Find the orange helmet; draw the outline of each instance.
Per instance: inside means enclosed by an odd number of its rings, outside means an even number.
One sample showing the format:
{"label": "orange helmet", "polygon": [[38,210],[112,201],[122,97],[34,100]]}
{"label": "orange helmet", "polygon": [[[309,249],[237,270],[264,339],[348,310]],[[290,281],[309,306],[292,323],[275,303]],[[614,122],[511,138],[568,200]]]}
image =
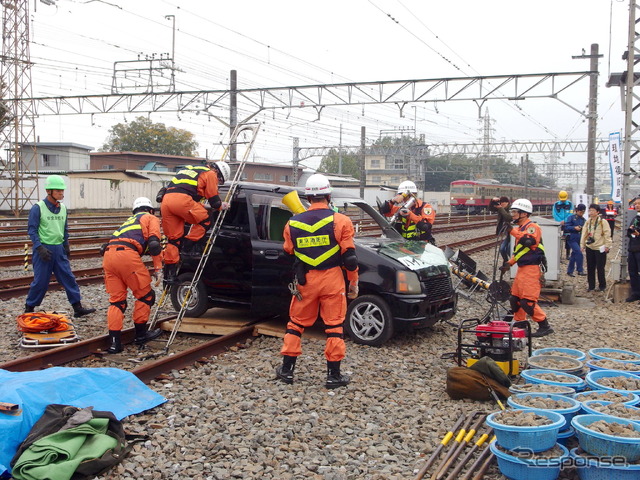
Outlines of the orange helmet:
{"label": "orange helmet", "polygon": [[612,205],[614,204],[613,200],[608,200],[607,203],[607,205]]}

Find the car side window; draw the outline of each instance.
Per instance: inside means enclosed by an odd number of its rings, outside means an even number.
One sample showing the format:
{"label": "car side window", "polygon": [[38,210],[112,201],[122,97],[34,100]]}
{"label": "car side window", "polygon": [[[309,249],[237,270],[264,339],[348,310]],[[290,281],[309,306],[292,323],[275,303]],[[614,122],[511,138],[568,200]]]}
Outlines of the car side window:
{"label": "car side window", "polygon": [[283,242],[283,231],[286,224],[289,219],[293,214],[282,202],[280,196],[267,195],[263,194],[255,194],[251,196],[251,202],[256,222],[257,235],[259,239]]}
{"label": "car side window", "polygon": [[223,223],[223,227],[227,229],[243,232],[250,232],[249,216],[246,202],[241,199],[237,199],[231,203],[231,206],[224,219]]}

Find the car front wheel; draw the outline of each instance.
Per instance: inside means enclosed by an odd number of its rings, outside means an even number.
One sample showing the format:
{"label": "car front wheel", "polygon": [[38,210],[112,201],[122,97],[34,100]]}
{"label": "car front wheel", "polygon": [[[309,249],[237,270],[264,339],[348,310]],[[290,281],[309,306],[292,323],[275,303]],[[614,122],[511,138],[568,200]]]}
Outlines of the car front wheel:
{"label": "car front wheel", "polygon": [[393,335],[393,319],[390,308],[384,300],[374,295],[363,295],[353,300],[349,305],[347,312],[345,328],[352,340],[356,343],[373,346],[379,346],[386,342]]}
{"label": "car front wheel", "polygon": [[[190,317],[199,317],[205,313],[209,308],[209,304],[205,287],[202,281],[199,281],[194,287],[189,296],[187,307],[185,312],[185,316]],[[189,289],[193,277],[193,273],[183,273],[178,276],[178,283],[171,288],[171,301],[173,306],[176,311],[180,311],[186,294]]]}

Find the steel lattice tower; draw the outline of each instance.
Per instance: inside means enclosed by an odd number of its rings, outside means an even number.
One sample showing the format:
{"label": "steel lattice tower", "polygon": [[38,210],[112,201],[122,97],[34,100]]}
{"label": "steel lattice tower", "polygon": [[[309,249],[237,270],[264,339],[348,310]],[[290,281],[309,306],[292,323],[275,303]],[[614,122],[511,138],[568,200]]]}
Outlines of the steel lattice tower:
{"label": "steel lattice tower", "polygon": [[[33,102],[20,99],[32,97],[28,0],[1,0],[3,21],[2,30],[3,35],[0,82],[2,103],[0,107],[5,111],[5,118],[0,124],[0,140],[2,149],[0,159],[0,178],[11,180],[9,187],[0,189],[0,205],[4,208],[10,207],[15,216],[19,216],[34,194],[38,192],[37,163],[34,111]],[[23,165],[23,158],[32,158],[34,162],[30,165]],[[26,156],[22,149],[34,150]]]}

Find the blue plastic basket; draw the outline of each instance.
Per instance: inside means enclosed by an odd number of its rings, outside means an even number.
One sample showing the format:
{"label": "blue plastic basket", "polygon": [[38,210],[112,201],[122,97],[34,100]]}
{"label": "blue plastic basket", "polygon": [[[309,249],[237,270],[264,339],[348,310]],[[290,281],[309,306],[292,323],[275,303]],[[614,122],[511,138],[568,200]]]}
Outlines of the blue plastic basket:
{"label": "blue plastic basket", "polygon": [[[590,414],[603,415],[604,413],[597,410],[598,409],[593,408],[592,404],[597,403],[603,405],[608,405],[614,403],[609,401],[590,400],[582,403],[582,408],[586,414]],[[628,420],[632,421],[636,423],[640,423],[640,412],[640,408],[633,406],[623,404],[624,408],[629,410],[639,417],[638,419],[633,419],[615,416],[616,415],[606,414],[610,416],[614,416],[623,420]]]}
{"label": "blue plastic basket", "polygon": [[[616,368],[608,368],[599,366],[593,363],[598,360],[603,360],[601,359],[591,359],[584,363],[589,369],[590,371],[603,370],[619,370]],[[626,364],[636,365],[640,366],[640,365],[632,362],[625,362],[609,359],[605,359],[609,361],[618,363],[622,366]],[[636,371],[631,371],[623,368],[618,369],[635,375],[640,376],[640,370]]]}
{"label": "blue plastic basket", "polygon": [[596,389],[613,391],[624,392],[630,392],[640,395],[640,390],[624,390],[611,388],[597,382],[601,379],[608,377],[626,377],[634,380],[638,380],[638,376],[631,373],[617,370],[594,370],[586,375],[585,379],[587,383],[592,389],[596,390]]}
{"label": "blue plastic basket", "polygon": [[623,465],[611,465],[611,463],[606,463],[597,459],[581,456],[577,454],[578,447],[570,450],[570,455],[577,470],[580,480],[638,480],[640,477],[640,465],[627,464]]}
{"label": "blue plastic basket", "polygon": [[554,347],[547,348],[537,349],[532,352],[532,356],[543,355],[556,355],[558,354],[553,352],[561,352],[567,356],[584,362],[587,358],[586,354],[579,350],[575,349]]}
{"label": "blue plastic basket", "polygon": [[573,418],[571,423],[575,430],[580,446],[585,452],[596,456],[623,457],[629,462],[634,462],[640,459],[640,438],[625,438],[596,432],[587,428],[592,423],[596,421],[603,420],[612,423],[618,423],[624,425],[631,425],[636,431],[640,432],[640,424],[627,420],[611,416],[599,414],[586,414],[584,415],[578,415]]}
{"label": "blue plastic basket", "polygon": [[640,363],[640,354],[631,351],[618,349],[608,348],[594,348],[589,350],[589,357],[597,359],[604,359],[604,358],[613,360],[622,361],[621,360],[607,356],[607,354],[616,353],[624,353],[637,358],[634,360],[622,360],[632,363]]}
{"label": "blue plastic basket", "polygon": [[[552,392],[537,392],[527,389],[520,388],[525,385],[544,385],[539,383],[533,384],[535,383],[527,383],[519,385],[513,384],[509,387],[509,391],[513,394],[526,393],[543,393],[548,394]],[[572,397],[575,395],[576,391],[574,388],[562,386],[564,392],[554,392],[551,394]]]}
{"label": "blue plastic basket", "polygon": [[569,428],[559,432],[557,440],[558,443],[562,445],[567,446],[567,444],[571,438],[575,437],[575,430],[573,427],[569,426]]}
{"label": "blue plastic basket", "polygon": [[562,449],[563,454],[559,457],[551,459],[524,459],[513,456],[497,448],[496,442],[492,442],[490,445],[491,452],[496,456],[499,469],[503,475],[510,479],[517,480],[554,480],[558,478],[563,461],[569,457],[569,452],[565,446],[558,444],[558,447]]}
{"label": "blue plastic basket", "polygon": [[[574,375],[580,375],[584,369],[584,362],[577,359],[565,356],[553,355],[540,355],[534,356],[532,355],[527,362],[529,369],[535,369],[546,370],[552,372],[562,372]],[[572,366],[568,368],[553,368],[544,364],[549,364],[549,360],[562,360],[563,362],[572,364]]]}
{"label": "blue plastic basket", "polygon": [[489,415],[484,423],[493,428],[499,445],[504,448],[510,450],[528,449],[534,452],[538,452],[546,450],[553,447],[557,440],[558,433],[565,424],[565,420],[562,415],[548,410],[534,409],[517,409],[513,411],[533,412],[539,415],[549,418],[552,422],[551,424],[539,426],[519,426],[505,425],[494,420],[495,416],[502,412],[496,412]]}
{"label": "blue plastic basket", "polygon": [[535,407],[529,407],[518,403],[518,400],[528,397],[537,397],[546,398],[558,401],[568,402],[572,404],[570,407],[557,409],[542,409],[561,414],[565,419],[566,423],[564,429],[570,428],[571,419],[577,414],[578,414],[583,405],[578,401],[572,398],[557,394],[537,393],[530,393],[528,394],[516,394],[509,397],[507,402],[513,409],[520,409],[535,410]]}
{"label": "blue plastic basket", "polygon": [[[521,376],[529,383],[540,383],[559,386],[566,386],[574,389],[577,391],[583,390],[587,385],[584,380],[575,375],[570,374],[563,372],[538,369],[528,369],[521,372]],[[551,372],[556,375],[567,377],[568,382],[558,382],[546,380],[536,377],[537,374],[547,374]]]}
{"label": "blue plastic basket", "polygon": [[[593,396],[600,393],[604,393],[611,392],[612,390],[597,389],[599,390],[593,390],[581,392],[574,395],[574,399],[582,403],[593,399]],[[629,397],[630,400],[618,402],[634,406],[640,402],[640,396],[634,393],[625,391],[624,392],[618,392]]]}

